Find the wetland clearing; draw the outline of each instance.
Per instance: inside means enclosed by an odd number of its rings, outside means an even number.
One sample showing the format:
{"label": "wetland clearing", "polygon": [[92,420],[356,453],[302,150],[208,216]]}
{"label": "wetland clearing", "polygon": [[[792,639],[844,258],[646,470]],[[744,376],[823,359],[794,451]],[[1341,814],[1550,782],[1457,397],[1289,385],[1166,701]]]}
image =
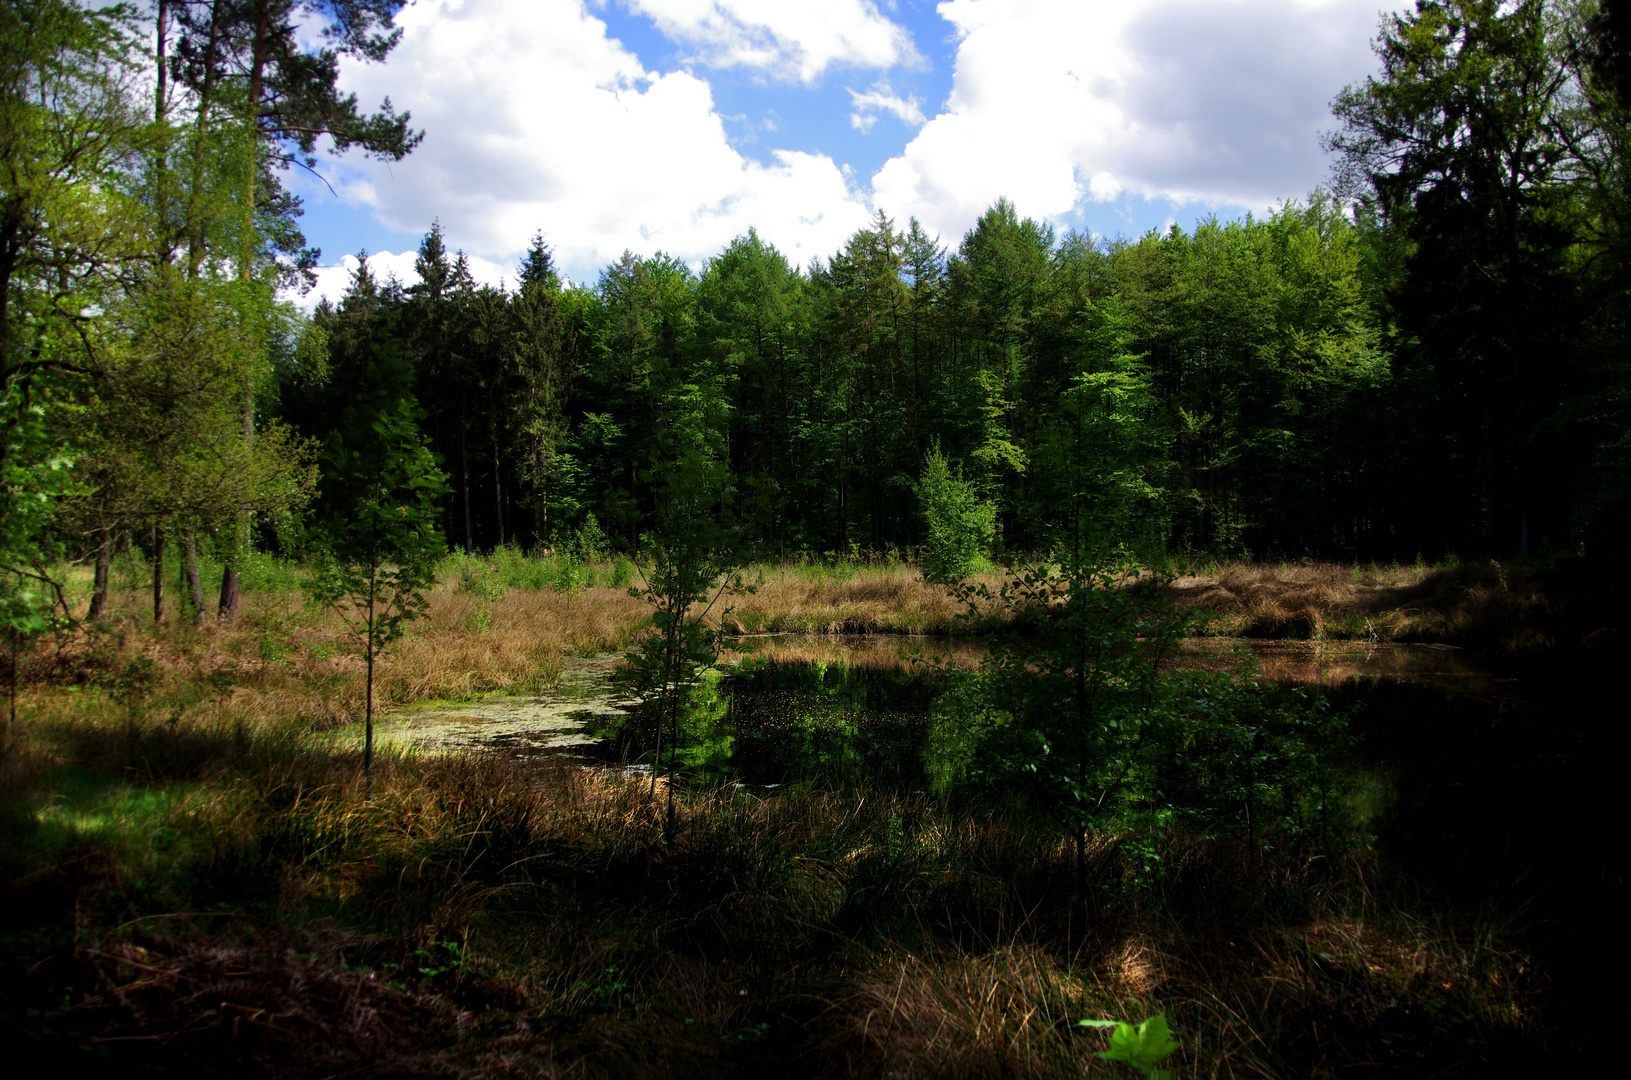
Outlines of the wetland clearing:
{"label": "wetland clearing", "polygon": [[[35,652],[22,668],[8,776],[10,925],[6,1012],[59,1001],[25,1036],[33,1049],[196,1072],[247,1062],[275,1073],[374,1067],[394,1075],[1084,1075],[1103,1041],[1075,1021],[1166,1014],[1183,1041],[1169,1062],[1181,1076],[1377,1075],[1488,1075],[1577,1055],[1556,1016],[1590,1007],[1591,952],[1573,929],[1615,904],[1603,849],[1558,841],[1606,762],[1581,706],[1592,694],[1556,658],[1479,646],[1478,578],[1428,584],[1448,600],[1396,620],[1470,626],[1462,641],[1188,634],[1162,669],[1215,702],[1247,683],[1276,689],[1246,700],[1260,716],[1239,767],[1260,770],[1249,792],[1203,764],[1155,769],[1075,846],[1044,797],[973,747],[955,701],[991,656],[992,619],[958,636],[916,633],[943,601],[904,568],[767,568],[720,650],[657,757],[655,726],[619,675],[648,618],[623,588],[518,589],[484,601],[448,569],[423,621],[381,664],[372,803],[360,788],[359,664],[287,581],[255,582],[237,627],[143,626],[132,589],[121,617]],[[1342,744],[1317,773],[1296,762],[1320,751],[1307,727]],[[1316,828],[1309,783],[1334,792]],[[674,792],[674,841],[665,842],[661,808]],[[1229,799],[1254,799],[1251,826]],[[1546,624],[1531,611],[1516,640]]]}

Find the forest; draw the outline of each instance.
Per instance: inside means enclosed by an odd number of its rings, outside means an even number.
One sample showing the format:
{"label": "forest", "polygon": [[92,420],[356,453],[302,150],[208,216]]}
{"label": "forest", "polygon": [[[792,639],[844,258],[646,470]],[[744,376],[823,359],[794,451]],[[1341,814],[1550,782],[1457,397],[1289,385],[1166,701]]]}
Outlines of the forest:
{"label": "forest", "polygon": [[[839,250],[798,267],[752,230],[703,262],[627,251],[590,282],[566,280],[540,220],[512,281],[486,286],[433,222],[406,284],[360,261],[342,298],[305,304],[317,264],[289,178],[347,151],[393,162],[418,151],[413,117],[341,90],[341,62],[389,63],[401,0],[159,0],[140,6],[9,0],[0,12],[0,591],[11,689],[0,755],[2,1029],[43,1053],[90,1052],[179,1074],[305,1075],[352,1066],[395,1075],[889,1075],[1108,1075],[1082,1039],[1143,1075],[1218,1075],[1468,1075],[1587,1061],[1592,1012],[1578,927],[1616,906],[1624,878],[1570,824],[1603,759],[1591,701],[1623,648],[1615,610],[1631,524],[1631,5],[1620,0],[1425,0],[1379,24],[1376,73],[1331,102],[1329,182],[1266,213],[1114,238],[1060,230],[1000,198],[955,238],[878,210]],[[497,752],[438,754],[392,742],[411,705],[566,693],[605,768],[519,764]],[[1409,658],[1378,678],[1373,653],[1414,647],[1476,656],[1442,695]],[[844,633],[940,643],[883,660]],[[582,691],[588,671],[624,697]]]}
{"label": "forest", "polygon": [[[367,378],[405,402],[448,483],[437,504],[446,541],[463,550],[560,547],[592,519],[610,546],[633,553],[652,518],[653,470],[681,431],[702,433],[729,473],[729,513],[740,544],[775,556],[908,552],[923,542],[914,489],[930,453],[941,452],[995,510],[998,552],[1046,552],[1060,523],[1063,432],[1089,424],[1082,474],[1106,546],[1229,557],[1430,560],[1615,549],[1626,533],[1626,287],[1620,60],[1605,36],[1559,26],[1536,4],[1500,16],[1464,68],[1439,69],[1468,33],[1435,8],[1382,48],[1386,78],[1336,101],[1333,184],[1260,219],[1209,220],[1131,239],[1059,234],[999,200],[961,237],[943,241],[883,213],[828,258],[797,268],[751,232],[696,269],[670,256],[626,253],[592,284],[562,285],[541,231],[508,287],[480,287],[434,225],[422,242],[411,287],[360,270],[343,300],[304,317],[290,302],[311,259],[278,171],[316,152],[317,130],[386,157],[410,152],[414,135],[402,117],[336,113],[331,72],[270,69],[264,79],[310,81],[264,108],[258,136],[241,128],[238,81],[209,79],[203,49],[243,63],[248,42],[212,39],[197,5],[181,4],[151,111],[130,100],[142,67],[123,23],[62,27],[64,65],[34,89],[85,113],[16,114],[6,263],[7,413],[19,479],[48,500],[51,542],[81,561],[105,543],[152,545],[160,531],[186,544],[299,550],[292,527],[327,497],[316,455]],[[43,534],[23,527],[10,565],[21,568]],[[385,48],[360,29],[356,49]],[[385,356],[401,370],[368,373]]]}

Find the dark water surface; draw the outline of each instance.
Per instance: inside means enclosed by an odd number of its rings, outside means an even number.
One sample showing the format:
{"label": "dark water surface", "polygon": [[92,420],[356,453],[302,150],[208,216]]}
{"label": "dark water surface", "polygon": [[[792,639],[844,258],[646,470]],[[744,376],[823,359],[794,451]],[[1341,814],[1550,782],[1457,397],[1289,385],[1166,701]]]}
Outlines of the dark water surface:
{"label": "dark water surface", "polygon": [[[935,637],[786,635],[753,636],[734,641],[701,704],[682,726],[679,750],[682,769],[695,779],[768,787],[806,781],[918,790],[929,782],[925,757],[932,754],[932,706],[948,671],[977,666],[984,652],[976,643]],[[640,765],[654,746],[654,729],[636,716],[613,682],[620,654],[567,659],[557,684],[542,693],[459,704],[432,703],[398,711],[381,724],[382,738],[432,752],[491,750],[520,754],[565,753],[605,762]],[[1192,639],[1184,643],[1175,664],[1189,669],[1256,669],[1265,680],[1302,684],[1349,696],[1397,687],[1433,700],[1467,698],[1498,709],[1517,692],[1517,680],[1499,676],[1474,654],[1436,645]]]}

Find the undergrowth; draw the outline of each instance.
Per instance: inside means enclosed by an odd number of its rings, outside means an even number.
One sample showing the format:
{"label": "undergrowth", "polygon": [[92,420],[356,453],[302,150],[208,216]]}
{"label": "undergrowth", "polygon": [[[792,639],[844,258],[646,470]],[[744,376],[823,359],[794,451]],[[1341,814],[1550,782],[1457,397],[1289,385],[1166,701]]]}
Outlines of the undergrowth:
{"label": "undergrowth", "polygon": [[[155,629],[132,571],[110,621],[45,641],[22,658],[20,715],[0,754],[0,1027],[15,1056],[166,1075],[751,1075],[943,1077],[1111,1075],[1085,1018],[1166,1015],[1182,1038],[1175,1076],[1478,1075],[1546,1071],[1545,971],[1522,947],[1522,928],[1489,906],[1457,907],[1420,890],[1369,851],[1326,857],[1287,836],[1245,844],[1176,821],[1154,831],[1107,826],[1090,839],[1086,904],[1075,903],[1076,851],[1057,831],[1003,802],[799,789],[764,798],[733,788],[678,790],[678,840],[665,847],[646,779],[616,771],[388,751],[378,766],[373,806],[358,799],[359,667],[335,628],[270,571],[232,628],[174,619]],[[448,562],[426,618],[381,669],[380,694],[391,703],[522,690],[549,679],[564,656],[622,650],[640,631],[646,614],[622,586],[584,583],[533,588],[529,560],[506,556]],[[760,589],[727,615],[738,629],[937,630],[943,601],[903,565],[812,564],[749,568]],[[1350,568],[1218,568],[1204,580],[1178,579],[1178,600],[1223,611],[1306,588],[1329,634],[1351,590],[1402,590],[1447,619],[1434,633],[1470,633],[1486,582],[1476,568],[1368,581]],[[1545,596],[1533,578],[1508,571],[1505,596]]]}
{"label": "undergrowth", "polygon": [[1148,852],[1113,831],[1094,837],[1087,908],[1071,901],[1075,851],[1052,830],[998,806],[954,808],[920,796],[869,797],[808,789],[766,799],[730,789],[679,792],[679,839],[666,849],[645,780],[611,771],[524,766],[498,757],[391,757],[377,767],[374,805],[360,803],[355,751],[316,752],[283,733],[207,724],[94,724],[57,720],[19,749],[34,777],[6,792],[34,812],[8,839],[7,1017],[23,997],[48,1004],[48,1023],[9,1034],[37,1050],[158,1061],[169,1071],[295,1074],[364,1066],[395,1074],[584,1075],[792,1074],[906,1076],[1084,1076],[1097,1043],[1076,1025],[1084,1017],[1164,1011],[1185,1036],[1175,1075],[1333,1075],[1366,1057],[1400,1075],[1474,1075],[1493,1058],[1528,1045],[1536,990],[1499,931],[1419,911],[1368,858],[1249,857],[1241,846],[1174,829],[1158,837],[1161,881],[1148,880]]}

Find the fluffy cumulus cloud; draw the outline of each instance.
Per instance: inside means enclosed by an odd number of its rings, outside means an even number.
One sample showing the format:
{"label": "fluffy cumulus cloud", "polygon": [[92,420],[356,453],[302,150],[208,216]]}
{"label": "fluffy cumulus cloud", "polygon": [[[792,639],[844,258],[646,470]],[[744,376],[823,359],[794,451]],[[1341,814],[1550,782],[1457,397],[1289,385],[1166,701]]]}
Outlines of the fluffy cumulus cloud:
{"label": "fluffy cumulus cloud", "polygon": [[944,233],[958,234],[998,196],[1008,196],[1023,212],[1045,218],[1062,218],[1088,201],[1138,196],[1255,208],[1309,191],[1327,172],[1317,135],[1331,124],[1328,103],[1341,87],[1374,69],[1369,43],[1377,22],[1377,0],[951,0],[938,6],[959,37],[953,89],[945,106],[873,180],[873,197],[894,212],[915,212]]}
{"label": "fluffy cumulus cloud", "polygon": [[650,73],[579,0],[420,0],[401,15],[402,41],[385,65],[352,65],[343,70],[345,86],[369,102],[389,95],[426,133],[422,145],[405,161],[388,165],[350,161],[346,193],[392,228],[421,233],[438,216],[452,243],[492,258],[514,258],[541,227],[568,268],[603,265],[627,248],[643,254],[659,249],[692,261],[708,257],[753,225],[797,263],[834,250],[867,219],[868,209],[839,167],[827,156],[792,150],[776,151],[768,165],[743,157],[730,146],[706,81],[686,72]]}
{"label": "fluffy cumulus cloud", "polygon": [[[1306,192],[1327,173],[1317,134],[1331,125],[1327,104],[1342,85],[1371,73],[1378,0],[947,0],[917,34],[948,33],[956,51],[949,93],[942,103],[895,92],[889,76],[924,64],[907,32],[868,0],[418,0],[400,16],[403,39],[386,64],[343,67],[344,86],[368,103],[389,95],[427,134],[415,154],[391,166],[349,158],[330,179],[346,202],[391,227],[417,235],[439,216],[451,243],[482,257],[488,279],[512,265],[534,231],[542,228],[568,271],[590,274],[628,249],[645,255],[659,249],[698,263],[753,226],[799,265],[833,252],[880,207],[955,239],[997,198],[1006,195],[1024,214],[1064,222],[1095,202],[1138,196],[1206,206],[1263,207]],[[836,113],[823,125],[776,108],[775,148],[761,162],[740,154],[730,143],[707,79],[709,68],[748,69],[818,107]],[[692,51],[690,70],[652,71],[596,17],[617,10],[643,12],[667,38]],[[900,150],[868,178],[847,168],[831,120],[857,140],[898,138]],[[837,68],[865,74],[853,87],[806,85]],[[343,266],[327,271],[322,292],[346,280]]]}
{"label": "fluffy cumulus cloud", "polygon": [[629,0],[631,8],[648,15],[667,37],[696,51],[695,59],[710,66],[754,68],[773,78],[814,82],[831,66],[854,66],[881,70],[919,61],[911,37],[867,0],[822,0],[818,3],[798,3],[787,0]]}

